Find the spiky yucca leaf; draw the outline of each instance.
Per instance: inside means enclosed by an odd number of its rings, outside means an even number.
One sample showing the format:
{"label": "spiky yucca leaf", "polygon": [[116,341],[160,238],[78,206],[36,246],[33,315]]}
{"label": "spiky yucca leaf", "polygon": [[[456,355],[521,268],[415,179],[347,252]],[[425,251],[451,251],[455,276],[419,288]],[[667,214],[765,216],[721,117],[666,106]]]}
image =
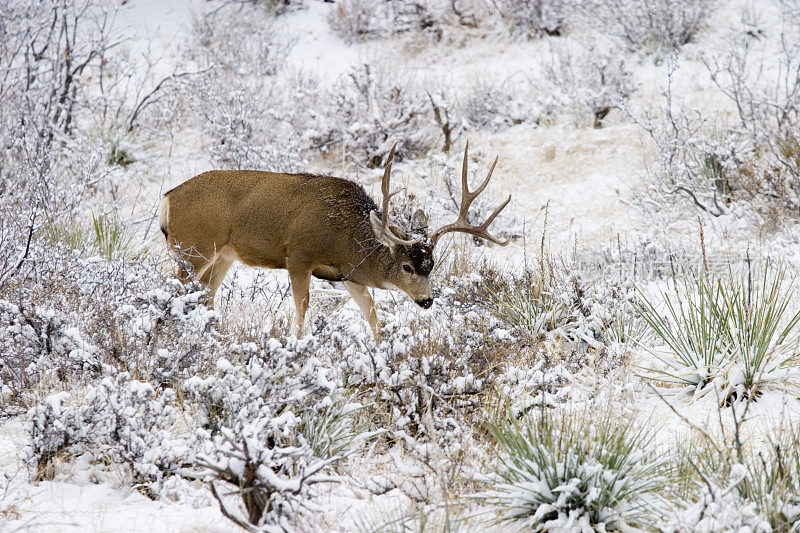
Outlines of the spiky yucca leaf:
{"label": "spiky yucca leaf", "polygon": [[573,526],[602,527],[609,529],[646,526],[651,523],[658,505],[657,493],[664,483],[665,463],[658,453],[652,451],[654,431],[634,422],[626,422],[608,413],[600,414],[588,410],[552,412],[548,410],[522,421],[510,420],[490,425],[489,429],[499,445],[502,453],[502,470],[489,478],[490,489],[475,496],[503,510],[502,520],[524,528],[539,530]]}
{"label": "spiky yucca leaf", "polygon": [[644,368],[644,375],[649,378],[691,386],[694,393],[704,393],[716,386],[724,400],[756,396],[766,384],[800,391],[800,372],[798,368],[800,311],[789,311],[793,296],[792,283],[786,281],[786,271],[781,267],[774,275],[765,267],[760,282],[754,284],[749,276],[732,276],[726,279],[700,278],[684,280],[681,284],[676,283],[674,292],[662,294],[664,311],[640,291],[638,310],[657,338],[664,342],[662,347],[643,346],[663,364],[664,369]]}

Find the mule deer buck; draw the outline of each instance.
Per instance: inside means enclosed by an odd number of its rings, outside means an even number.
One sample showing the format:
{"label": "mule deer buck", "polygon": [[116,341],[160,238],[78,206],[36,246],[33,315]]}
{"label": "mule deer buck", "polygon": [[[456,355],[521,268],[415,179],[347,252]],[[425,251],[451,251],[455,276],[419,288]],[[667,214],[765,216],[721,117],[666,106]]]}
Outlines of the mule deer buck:
{"label": "mule deer buck", "polygon": [[[310,276],[331,281],[341,281],[366,317],[377,340],[380,330],[375,305],[367,287],[402,290],[421,307],[429,308],[433,301],[429,276],[434,265],[433,251],[441,236],[451,232],[469,233],[503,246],[509,242],[488,234],[488,227],[510,201],[511,195],[480,225],[469,224],[467,217],[471,204],[487,185],[497,162],[496,158],[482,184],[474,192],[468,189],[468,143],[465,149],[462,170],[462,197],[457,220],[428,234],[426,217],[420,209],[414,215],[420,234],[413,235],[389,221],[389,202],[400,190],[390,192],[390,176],[396,143],[388,155],[382,182],[382,205],[380,211],[370,196],[355,182],[335,177],[247,170],[213,171],[202,173],[166,193],[159,206],[159,223],[167,241],[191,266],[194,274],[210,291],[210,303],[233,261],[237,260],[247,265],[288,270],[295,304],[298,335],[302,334],[304,319],[309,302]],[[190,272],[181,272],[184,281]]]}

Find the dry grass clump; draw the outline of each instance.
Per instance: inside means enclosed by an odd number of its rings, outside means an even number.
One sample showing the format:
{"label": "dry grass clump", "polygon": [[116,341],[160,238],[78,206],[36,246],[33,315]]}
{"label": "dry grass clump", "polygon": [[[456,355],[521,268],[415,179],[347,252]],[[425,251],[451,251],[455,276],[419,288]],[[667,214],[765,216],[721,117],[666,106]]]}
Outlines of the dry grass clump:
{"label": "dry grass clump", "polygon": [[470,264],[462,258],[454,258],[453,269],[469,272],[465,279],[454,278],[455,298],[457,302],[470,302],[494,317],[524,344],[535,348],[549,342],[552,363],[569,363],[570,369],[577,370],[585,366],[591,359],[596,369],[610,370],[625,362],[617,354],[619,346],[631,342],[624,333],[632,330],[634,318],[627,287],[612,280],[582,278],[569,263],[543,252],[534,267],[528,268],[519,273],[509,273],[486,261]]}
{"label": "dry grass clump", "polygon": [[670,497],[677,507],[662,530],[671,532],[705,529],[712,524],[717,527],[739,528],[743,526],[756,531],[797,532],[800,520],[800,434],[795,421],[773,421],[770,428],[750,428],[745,436],[745,426],[751,425],[747,416],[749,403],[719,408],[719,413],[711,415],[718,418],[719,426],[713,431],[693,427],[691,433],[682,439],[672,460],[675,482],[668,489],[674,493]]}

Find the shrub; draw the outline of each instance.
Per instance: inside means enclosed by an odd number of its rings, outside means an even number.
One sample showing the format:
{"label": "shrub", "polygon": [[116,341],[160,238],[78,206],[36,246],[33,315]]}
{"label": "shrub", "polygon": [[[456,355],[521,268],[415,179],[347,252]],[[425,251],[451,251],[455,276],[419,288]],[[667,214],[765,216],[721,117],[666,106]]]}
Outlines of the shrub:
{"label": "shrub", "polygon": [[713,81],[721,91],[736,107],[738,114],[738,127],[731,129],[741,145],[738,151],[742,154],[734,167],[721,169],[733,192],[741,191],[739,196],[755,199],[761,206],[773,206],[794,216],[800,211],[800,138],[797,133],[796,125],[800,117],[800,48],[790,30],[783,28],[780,37],[783,44],[777,54],[766,46],[756,44],[748,37],[734,37],[736,43],[723,54],[703,58]]}
{"label": "shrub", "polygon": [[[344,407],[336,421],[330,410],[338,395],[338,383],[333,369],[311,355],[317,344],[312,340],[290,340],[284,344],[273,338],[261,343],[261,350],[254,342],[244,345],[250,356],[247,364],[235,365],[224,359],[218,360],[215,372],[206,378],[192,377],[184,383],[188,397],[202,406],[202,419],[206,428],[199,438],[212,441],[211,451],[200,456],[197,465],[204,474],[237,487],[246,511],[246,518],[242,519],[227,510],[212,481],[211,489],[224,515],[248,530],[257,527],[289,531],[300,517],[301,508],[310,502],[313,485],[335,480],[319,474],[321,470],[342,458],[344,453],[359,437],[346,427],[352,422]],[[320,428],[337,428],[338,435],[330,435],[328,439],[318,433]],[[315,450],[324,454],[323,458],[315,456]],[[319,426],[312,420],[320,415]]]}
{"label": "shrub", "polygon": [[743,498],[755,502],[757,508],[776,532],[800,532],[800,431],[797,426],[789,424],[779,429],[778,433],[771,435],[766,450],[749,454],[746,459],[746,476],[737,487],[738,491]]}
{"label": "shrub", "polygon": [[787,206],[799,205],[794,194],[786,194],[785,180],[771,180],[769,173],[763,172],[758,151],[740,129],[720,128],[705,117],[702,112],[677,101],[673,93],[674,74],[678,70],[674,57],[670,60],[666,90],[664,94],[664,110],[659,119],[654,119],[648,115],[643,118],[633,117],[655,142],[657,153],[656,161],[648,169],[651,191],[647,200],[655,206],[663,209],[662,198],[678,194],[687,198],[697,208],[714,216],[733,214],[740,216],[752,216],[754,210],[762,212],[784,212]]}
{"label": "shrub", "polygon": [[107,459],[130,466],[136,483],[145,483],[157,493],[160,480],[192,460],[186,454],[187,440],[178,436],[179,421],[175,411],[176,394],[171,388],[158,392],[148,383],[132,380],[127,373],[121,373],[115,379],[105,378],[97,385],[89,387],[83,400],[72,399],[68,393],[59,393],[48,397],[28,412],[28,430],[32,439],[26,454],[28,459],[36,469],[38,478],[52,477],[50,461],[61,454],[78,455],[89,452],[98,460]]}
{"label": "shrub", "polygon": [[199,286],[164,279],[157,271],[154,263],[147,261],[141,263],[111,262],[95,257],[84,258],[61,245],[49,245],[43,240],[34,240],[29,255],[32,265],[0,289],[0,375],[6,386],[11,388],[12,404],[29,407],[37,398],[37,394],[64,389],[68,383],[83,384],[106,375],[128,372],[135,378],[171,385],[205,368],[218,346],[219,338],[215,313],[201,304],[206,295]]}
{"label": "shrub", "polygon": [[582,2],[574,0],[501,0],[498,4],[500,15],[510,23],[512,30],[527,38],[538,38],[546,35],[553,36],[561,35],[565,23],[571,15],[575,14],[576,9]]}
{"label": "shrub", "polygon": [[601,0],[592,2],[588,14],[596,19],[601,31],[620,38],[633,48],[650,47],[657,50],[678,48],[690,42],[701,28],[707,18],[717,6],[718,0]]}
{"label": "shrub", "polygon": [[348,43],[377,38],[386,32],[387,28],[382,25],[379,16],[381,3],[355,0],[344,0],[336,4],[336,8],[329,13],[328,20],[330,27]]}
{"label": "shrub", "polygon": [[[303,114],[286,121],[286,116],[295,116],[302,108],[293,108],[292,94],[298,89],[284,72],[285,60],[291,47],[291,42],[280,29],[280,23],[271,12],[256,7],[240,4],[227,6],[203,17],[196,23],[193,42],[187,52],[187,59],[198,63],[205,70],[185,82],[184,89],[195,117],[208,139],[209,149],[215,165],[224,168],[257,168],[289,172],[297,169],[300,164],[300,138],[294,130],[295,124],[303,124]],[[248,34],[248,39],[240,39],[242,34]],[[291,91],[284,84],[292,85]]]}
{"label": "shrub", "polygon": [[[340,399],[335,370],[310,354],[316,347],[313,341],[281,341],[263,338],[259,344],[228,342],[228,353],[236,360],[248,358],[247,363],[235,365],[221,358],[207,377],[201,377],[200,367],[176,389],[132,379],[128,372],[119,373],[115,378],[103,377],[97,385],[91,385],[81,394],[56,393],[37,403],[28,411],[31,444],[26,455],[41,477],[52,477],[54,458],[87,454],[92,463],[110,460],[130,468],[134,482],[147,488],[152,496],[159,495],[168,477],[181,476],[208,481],[224,515],[249,530],[255,527],[293,529],[313,496],[313,484],[336,481],[320,471],[360,447],[372,434],[363,435],[352,423],[355,406]],[[247,515],[243,520],[225,507],[213,482],[221,481],[238,486]],[[102,367],[102,374],[112,374],[113,368]]]}
{"label": "shrub", "polygon": [[763,269],[761,282],[753,282],[749,276],[733,276],[728,279],[716,279],[711,277],[687,278],[673,293],[662,293],[666,314],[662,314],[660,307],[642,294],[638,304],[639,312],[664,346],[646,349],[665,367],[647,369],[645,375],[650,378],[685,385],[690,394],[704,394],[714,389],[724,402],[758,397],[764,389],[777,388],[797,390],[799,377],[796,350],[799,332],[800,311],[790,311],[793,294],[791,282],[785,287],[785,270],[780,268],[775,274]]}
{"label": "shrub", "polygon": [[[105,201],[104,194],[113,188],[114,201],[124,183],[123,179],[105,180],[111,172],[131,163],[134,159],[129,134],[137,123],[140,112],[157,98],[158,87],[143,95],[141,71],[131,67],[122,53],[116,53],[122,41],[113,25],[116,8],[98,0],[82,0],[68,3],[4,3],[0,8],[0,97],[3,102],[3,112],[0,118],[0,192],[4,206],[15,202],[51,221],[64,217],[69,218],[85,211],[85,201],[96,198]],[[115,126],[97,136],[97,123]]]}
{"label": "shrub", "polygon": [[440,41],[443,37],[445,26],[460,21],[467,21],[464,17],[455,17],[462,10],[457,10],[454,3],[434,0],[406,0],[387,2],[377,2],[366,0],[343,0],[338,2],[335,9],[330,11],[328,21],[330,27],[348,43],[390,37],[394,35],[408,35],[423,34],[433,41]]}
{"label": "shrub", "polygon": [[666,533],[680,533],[686,531],[710,531],[717,532],[745,530],[757,533],[766,533],[774,531],[764,517],[760,515],[756,506],[753,502],[743,499],[734,488],[741,479],[733,479],[728,483],[719,485],[715,482],[704,485],[697,499],[676,512],[669,520],[659,526],[659,531]]}
{"label": "shrub", "polygon": [[[754,213],[766,216],[766,222],[779,221],[787,216],[794,217],[800,212],[800,142],[794,125],[799,121],[800,96],[800,46],[794,44],[793,32],[784,26],[779,40],[784,43],[777,52],[765,44],[746,36],[735,34],[730,37],[733,43],[724,53],[703,56],[703,60],[714,83],[736,108],[736,121],[731,125],[722,126],[707,119],[705,113],[678,101],[673,93],[673,78],[678,66],[673,56],[670,61],[663,113],[659,121],[647,117],[639,122],[655,141],[658,151],[658,161],[650,168],[654,184],[664,193],[685,195],[697,207],[715,216],[733,213],[739,216]],[[758,218],[757,223],[764,224],[764,219]]]}
{"label": "shrub", "polygon": [[396,158],[414,157],[431,149],[435,144],[428,107],[429,100],[424,91],[406,78],[394,74],[384,65],[379,66],[364,64],[351,70],[348,74],[340,78],[327,97],[327,103],[320,112],[312,112],[315,126],[305,135],[314,147],[327,151],[338,151],[371,168],[380,167],[396,139],[402,141],[397,147]]}
{"label": "shrub", "polygon": [[749,530],[763,532],[800,532],[800,461],[797,456],[800,449],[800,434],[793,422],[779,421],[776,426],[764,434],[760,428],[749,438],[744,438],[742,425],[748,421],[746,416],[749,405],[739,405],[730,407],[734,422],[733,436],[727,433],[722,423],[724,412],[718,413],[723,437],[719,439],[695,430],[698,439],[681,446],[676,465],[678,470],[683,472],[685,492],[676,494],[679,509],[661,530],[671,532],[702,529],[714,526],[716,531],[747,526]]}
{"label": "shrub", "polygon": [[552,411],[544,409],[521,421],[510,420],[490,425],[489,430],[501,448],[501,471],[488,476],[489,490],[477,495],[479,499],[495,506],[504,513],[500,520],[516,527],[540,531],[573,528],[588,530],[609,530],[652,526],[657,508],[654,498],[665,481],[662,471],[665,463],[659,455],[651,451],[655,431],[633,422],[623,422],[616,416],[598,416],[596,411]]}
{"label": "shrub", "polygon": [[564,361],[574,365],[573,371],[587,362],[587,357],[591,351],[601,357],[596,361],[605,372],[617,366],[622,362],[609,355],[609,347],[620,340],[615,331],[633,319],[627,288],[617,283],[586,279],[574,273],[569,265],[558,263],[550,257],[546,257],[537,269],[527,270],[517,276],[488,269],[482,271],[484,278],[473,298],[488,312],[493,314],[514,331],[523,331],[533,339],[539,341],[544,340],[561,343],[560,350]]}
{"label": "shrub", "polygon": [[463,113],[466,120],[475,128],[481,130],[500,131],[508,127],[523,123],[538,123],[538,116],[524,95],[521,83],[514,83],[511,79],[498,83],[487,81],[480,81],[472,85],[465,100]]}
{"label": "shrub", "polygon": [[617,49],[595,42],[589,46],[572,49],[565,45],[551,45],[549,60],[543,61],[541,77],[533,83],[533,88],[536,92],[536,102],[542,115],[553,118],[568,112],[579,116],[587,114],[592,117],[596,128],[601,127],[601,122],[611,109],[620,107],[632,93],[634,88],[630,73],[626,68],[623,54]]}

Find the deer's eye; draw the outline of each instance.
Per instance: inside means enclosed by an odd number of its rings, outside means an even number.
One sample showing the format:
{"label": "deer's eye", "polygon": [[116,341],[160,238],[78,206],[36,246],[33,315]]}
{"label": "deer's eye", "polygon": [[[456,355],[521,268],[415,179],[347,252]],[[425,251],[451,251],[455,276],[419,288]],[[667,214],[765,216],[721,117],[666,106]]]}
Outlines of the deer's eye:
{"label": "deer's eye", "polygon": [[409,264],[403,264],[403,268],[406,272],[410,273],[414,272]]}

